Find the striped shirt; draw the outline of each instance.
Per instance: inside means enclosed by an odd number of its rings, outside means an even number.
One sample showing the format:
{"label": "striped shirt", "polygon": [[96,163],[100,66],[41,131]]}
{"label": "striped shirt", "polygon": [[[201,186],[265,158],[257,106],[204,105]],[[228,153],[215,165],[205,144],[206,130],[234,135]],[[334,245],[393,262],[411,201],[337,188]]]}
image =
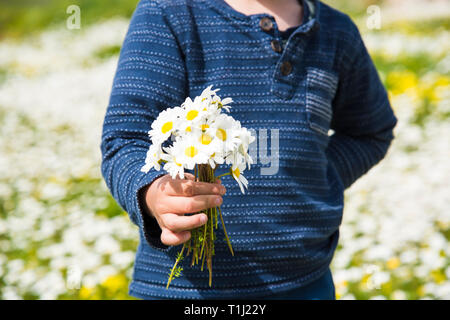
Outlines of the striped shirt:
{"label": "striped shirt", "polygon": [[[389,148],[397,120],[390,105],[388,97],[356,26],[348,16],[316,0],[302,1],[309,9],[308,18],[290,34],[289,40],[281,51],[274,43],[282,40],[275,18],[267,13],[247,15],[235,10],[223,0],[141,0],[134,13],[121,51],[110,99],[104,121],[101,145],[103,177],[113,196],[139,229],[140,240],[129,291],[132,296],[143,298],[178,298],[182,299],[258,297],[302,287],[321,277],[328,269],[337,245],[344,204],[344,190],[382,159]],[[209,85],[220,89],[218,95],[234,99],[230,115],[257,135],[256,147],[251,150],[255,163],[245,174],[249,182],[248,192],[243,195],[235,181],[228,176],[221,179],[228,191],[223,198],[222,213],[235,254],[231,257],[219,225],[213,264],[213,285],[208,285],[209,271],[191,266],[185,258],[182,276],[172,282],[169,289],[165,289],[169,271],[181,246],[167,246],[160,242],[161,231],[155,219],[147,215],[140,191],[165,172],[151,171],[146,174],[141,171],[150,142],[147,133],[153,120],[166,108],[180,105],[189,96],[193,98]]]}

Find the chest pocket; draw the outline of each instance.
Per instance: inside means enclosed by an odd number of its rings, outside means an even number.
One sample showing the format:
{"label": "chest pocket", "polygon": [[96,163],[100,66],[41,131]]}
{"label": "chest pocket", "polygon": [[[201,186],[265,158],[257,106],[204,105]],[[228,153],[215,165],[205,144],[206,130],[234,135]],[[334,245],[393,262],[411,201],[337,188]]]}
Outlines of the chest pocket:
{"label": "chest pocket", "polygon": [[338,77],[335,73],[321,69],[310,67],[307,70],[306,102],[307,120],[311,128],[320,134],[328,136],[328,133],[333,113],[332,108],[332,102],[336,93],[338,82]]}

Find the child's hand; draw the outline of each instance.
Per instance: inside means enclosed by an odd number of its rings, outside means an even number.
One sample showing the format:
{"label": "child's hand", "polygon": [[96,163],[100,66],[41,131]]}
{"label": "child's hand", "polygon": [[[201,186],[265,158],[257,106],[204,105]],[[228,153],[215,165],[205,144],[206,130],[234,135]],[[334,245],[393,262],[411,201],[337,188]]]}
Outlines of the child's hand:
{"label": "child's hand", "polygon": [[179,245],[189,240],[191,236],[190,230],[203,225],[207,222],[207,216],[203,213],[187,216],[185,214],[198,212],[208,208],[216,207],[221,205],[223,201],[221,195],[225,194],[226,190],[218,178],[217,183],[195,182],[193,174],[185,173],[186,179],[174,179],[168,174],[158,178],[152,183],[145,193],[145,201],[150,213],[157,221],[162,231],[161,236],[161,242],[166,245]]}

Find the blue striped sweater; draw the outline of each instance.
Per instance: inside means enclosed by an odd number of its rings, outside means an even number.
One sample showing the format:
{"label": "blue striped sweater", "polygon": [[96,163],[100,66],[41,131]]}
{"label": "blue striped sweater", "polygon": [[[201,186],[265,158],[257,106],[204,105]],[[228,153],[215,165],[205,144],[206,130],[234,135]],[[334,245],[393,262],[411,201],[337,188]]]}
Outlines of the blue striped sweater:
{"label": "blue striped sweater", "polygon": [[[377,72],[357,28],[348,16],[316,0],[302,1],[308,8],[303,23],[292,32],[280,50],[278,46],[282,39],[275,18],[269,14],[243,15],[222,0],[141,0],[135,11],[122,47],[109,103],[104,120],[101,145],[102,157],[102,174],[111,193],[139,229],[140,238],[129,293],[139,298],[176,298],[185,299],[257,297],[301,287],[319,278],[327,271],[337,245],[343,210],[344,190],[384,157],[393,138],[393,130],[397,121]],[[245,173],[250,187],[245,195],[241,194],[237,183],[228,176],[221,180],[227,189],[222,209],[235,256],[231,257],[219,226],[213,268],[213,287],[208,286],[208,273],[186,263],[182,276],[174,280],[167,291],[164,286],[180,246],[168,247],[161,243],[159,225],[147,214],[140,191],[165,172],[150,171],[147,175],[140,171],[150,143],[147,133],[153,120],[166,108],[179,105],[189,96],[193,98],[209,85],[220,89],[219,96],[234,98],[230,115],[257,134],[255,165]],[[278,164],[275,171],[267,161],[268,156]]]}

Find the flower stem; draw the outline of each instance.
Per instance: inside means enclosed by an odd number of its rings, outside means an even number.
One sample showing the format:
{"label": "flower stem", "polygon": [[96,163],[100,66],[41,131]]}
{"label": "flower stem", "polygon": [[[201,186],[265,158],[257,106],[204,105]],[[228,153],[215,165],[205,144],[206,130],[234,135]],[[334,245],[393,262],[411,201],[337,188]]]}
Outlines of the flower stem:
{"label": "flower stem", "polygon": [[[172,280],[180,275],[182,269],[179,265],[183,257],[183,252],[188,256],[192,252],[191,266],[200,263],[202,272],[206,261],[206,266],[209,272],[209,286],[212,287],[212,258],[215,253],[214,242],[216,238],[214,230],[218,228],[218,216],[220,215],[221,222],[223,227],[227,243],[231,253],[234,257],[234,253],[228,236],[226,230],[220,207],[214,207],[201,211],[206,214],[209,221],[202,226],[191,231],[191,239],[186,242],[180,252],[179,252],[174,265],[171,271],[166,288],[168,289]],[[195,178],[195,181],[208,182],[213,183],[218,179],[224,176],[231,174],[231,171],[216,177],[215,174],[215,170],[207,164],[200,164],[195,166],[194,174]]]}
{"label": "flower stem", "polygon": [[229,175],[231,175],[231,172],[226,172],[228,173],[225,173],[221,175],[215,177],[215,180],[219,179],[224,176]]}
{"label": "flower stem", "polygon": [[168,289],[171,282],[174,277],[175,271],[178,264],[183,258],[183,252],[186,246],[187,241],[183,246],[181,251],[178,255],[175,263],[171,271],[166,288],[167,289]]}
{"label": "flower stem", "polygon": [[224,231],[225,236],[227,241],[227,243],[229,247],[231,253],[234,257],[234,254],[231,243],[229,239],[228,235],[226,231],[226,229],[223,218],[220,207],[221,206],[217,207],[219,212],[221,221]]}

